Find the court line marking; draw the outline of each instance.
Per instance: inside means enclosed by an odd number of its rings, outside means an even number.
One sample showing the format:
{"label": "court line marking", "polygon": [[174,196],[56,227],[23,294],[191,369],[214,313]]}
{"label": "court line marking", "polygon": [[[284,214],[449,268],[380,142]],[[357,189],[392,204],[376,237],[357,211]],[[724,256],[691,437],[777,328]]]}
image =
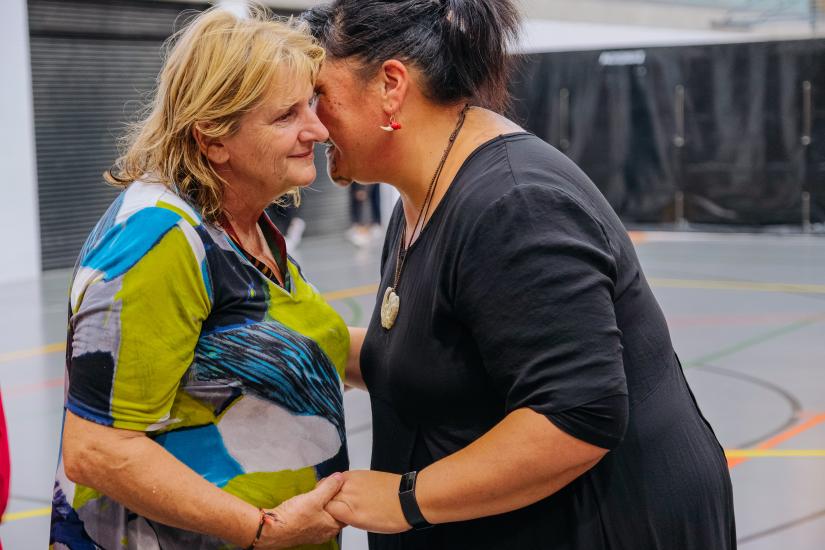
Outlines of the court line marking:
{"label": "court line marking", "polygon": [[808,522],[819,518],[825,515],[825,510],[820,510],[818,511],[798,519],[792,520],[782,524],[739,538],[737,542],[740,546],[755,540],[786,530],[796,527]]}
{"label": "court line marking", "polygon": [[810,457],[825,458],[825,449],[725,449],[725,455],[729,458],[806,458]]}
{"label": "court line marking", "polygon": [[668,325],[671,329],[694,328],[709,328],[719,326],[727,327],[736,326],[746,327],[770,325],[774,326],[780,323],[790,323],[809,318],[811,313],[797,311],[793,312],[784,312],[776,311],[771,313],[755,315],[741,314],[733,314],[725,315],[721,314],[705,315],[684,315],[676,314],[668,316]]}
{"label": "court line marking", "polygon": [[359,302],[352,297],[349,297],[342,300],[349,308],[352,314],[352,317],[348,323],[347,322],[348,326],[358,326],[362,324],[363,310],[360,305]]}
{"label": "court line marking", "polygon": [[378,289],[378,284],[377,283],[356,287],[322,293],[323,298],[328,301],[334,301],[376,293]]}
{"label": "court line marking", "polygon": [[696,367],[739,352],[767,341],[771,339],[786,335],[790,333],[825,320],[825,314],[820,314],[802,319],[798,321],[746,339],[711,353],[686,361],[683,366],[686,368]]}
{"label": "court line marking", "polygon": [[0,364],[17,360],[53,353],[65,351],[65,342],[57,342],[51,344],[35,348],[24,350],[9,352],[0,354]]}
{"label": "court line marking", "polygon": [[631,241],[634,245],[638,245],[646,243],[648,240],[648,236],[646,232],[640,231],[636,231],[632,230],[627,232],[629,237],[630,237]]}
{"label": "court line marking", "polygon": [[17,512],[3,514],[2,523],[39,517],[51,515],[51,506],[47,507],[45,507]]}
{"label": "court line marking", "polygon": [[[725,454],[729,461],[740,459],[737,463],[729,466],[730,468],[749,459],[758,458],[825,458],[825,449],[758,449],[726,449]],[[2,519],[3,523],[51,515],[51,507],[43,507],[24,511],[5,514]],[[790,429],[786,439],[808,428],[803,425],[795,427],[796,433]],[[360,432],[371,426],[363,426],[353,431]],[[818,415],[824,419],[825,415]]]}
{"label": "court line marking", "polygon": [[783,387],[767,380],[745,373],[708,364],[694,366],[693,368],[700,371],[726,377],[737,382],[742,382],[762,388],[778,396],[787,403],[791,410],[784,423],[766,433],[762,433],[757,437],[753,437],[730,448],[750,449],[762,442],[794,426],[803,418],[807,418],[811,415],[804,413],[802,405],[798,398],[792,393]]}
{"label": "court line marking", "polygon": [[708,280],[667,279],[661,278],[650,278],[648,280],[652,286],[666,288],[681,288],[711,290],[730,290],[787,293],[796,294],[825,294],[825,285],[817,284],[772,283],[766,282],[734,281]]}
{"label": "court line marking", "polygon": [[[736,290],[766,292],[775,292],[809,294],[825,294],[825,285],[808,284],[756,283],[744,281],[723,281],[652,278],[648,280],[653,287],[713,290]],[[31,349],[0,353],[0,364],[7,363],[22,359],[64,351],[66,343],[59,342]],[[329,292],[321,293],[325,300],[334,301],[377,293],[378,287],[376,283]]]}
{"label": "court line marking", "polygon": [[44,380],[38,382],[25,384],[7,386],[3,390],[3,399],[7,398],[18,397],[54,388],[63,388],[64,384],[64,377],[60,375],[60,377]]}
{"label": "court line marking", "polygon": [[[790,428],[766,440],[748,451],[752,452],[769,451],[797,435],[825,422],[825,412],[814,416],[805,421]],[[755,457],[747,456],[733,456],[728,461],[728,465],[731,470],[735,467]]]}
{"label": "court line marking", "polygon": [[[65,342],[57,342],[50,344],[30,349],[0,353],[0,364],[11,362],[32,357],[65,351]],[[329,302],[368,295],[377,292],[378,284],[372,284],[322,293],[322,297]]]}
{"label": "court line marking", "polygon": [[[725,452],[729,459],[729,469],[753,458],[825,457],[825,450],[775,450],[770,448],[780,444],[790,438],[825,421],[825,414],[821,414],[774,437],[752,449],[732,449]],[[744,290],[768,292],[805,293],[825,293],[825,285],[799,285],[789,284],[667,279],[652,278],[648,281],[654,286],[673,288],[713,289],[724,290]],[[714,354],[713,358],[733,353],[758,342],[762,342],[767,337],[778,336],[819,321],[824,316],[818,316],[795,323],[754,339],[750,339],[735,346]],[[65,344],[61,342],[32,349],[0,354],[0,364],[23,358],[65,351]],[[370,284],[321,294],[326,301],[334,301],[376,293],[378,284]],[[4,514],[2,521],[7,522],[49,515],[52,507],[45,507],[26,511]],[[690,364],[697,364],[708,360],[712,356],[707,356],[690,362]]]}

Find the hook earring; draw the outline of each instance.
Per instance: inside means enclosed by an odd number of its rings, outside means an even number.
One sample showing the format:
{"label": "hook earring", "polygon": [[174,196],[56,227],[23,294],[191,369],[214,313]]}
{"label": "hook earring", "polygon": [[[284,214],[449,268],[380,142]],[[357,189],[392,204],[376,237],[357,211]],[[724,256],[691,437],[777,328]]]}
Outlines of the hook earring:
{"label": "hook earring", "polygon": [[386,132],[393,132],[402,129],[402,125],[395,119],[395,113],[390,116],[390,123],[385,126],[380,126],[380,128]]}

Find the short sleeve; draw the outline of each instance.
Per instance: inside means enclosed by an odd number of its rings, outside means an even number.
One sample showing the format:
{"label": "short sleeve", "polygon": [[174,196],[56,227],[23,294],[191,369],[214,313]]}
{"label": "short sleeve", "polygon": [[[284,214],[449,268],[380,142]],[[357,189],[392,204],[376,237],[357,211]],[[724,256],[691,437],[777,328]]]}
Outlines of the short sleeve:
{"label": "short sleeve", "polygon": [[198,237],[194,229],[170,211],[136,216],[123,227],[113,229],[89,252],[75,275],[69,345],[67,409],[82,418],[113,427],[141,431],[151,431],[162,428],[167,422],[181,380],[192,361],[202,325],[210,310],[206,260],[192,244]]}
{"label": "short sleeve", "polygon": [[526,407],[544,415],[567,434],[603,448],[614,448],[623,436],[627,420],[627,390],[622,358],[621,335],[616,322],[613,300],[616,262],[602,227],[580,203],[564,191],[545,185],[519,184],[484,210],[469,234],[457,263],[455,304],[458,314],[470,328],[491,381],[503,394],[507,413]]}

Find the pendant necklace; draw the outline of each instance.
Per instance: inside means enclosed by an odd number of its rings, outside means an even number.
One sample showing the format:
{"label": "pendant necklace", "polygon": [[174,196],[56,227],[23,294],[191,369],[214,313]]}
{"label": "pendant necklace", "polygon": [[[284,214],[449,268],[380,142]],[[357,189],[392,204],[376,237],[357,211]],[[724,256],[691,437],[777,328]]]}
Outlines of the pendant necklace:
{"label": "pendant necklace", "polygon": [[394,326],[400,307],[400,298],[397,291],[406,257],[410,247],[416,238],[416,233],[419,237],[423,230],[437,183],[452,147],[465,121],[467,112],[471,106],[466,103],[459,115],[459,119],[450,137],[430,184],[421,209],[415,223],[409,246],[405,246],[406,236],[406,223],[403,225],[399,240],[394,277],[392,285],[386,288],[383,298],[381,309],[381,324],[384,329],[389,330]]}

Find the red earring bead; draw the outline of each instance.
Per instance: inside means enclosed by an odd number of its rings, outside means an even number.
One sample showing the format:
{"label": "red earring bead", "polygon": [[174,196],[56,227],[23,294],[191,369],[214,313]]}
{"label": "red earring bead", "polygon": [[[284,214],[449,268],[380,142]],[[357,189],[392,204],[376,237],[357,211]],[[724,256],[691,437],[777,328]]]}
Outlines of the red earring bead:
{"label": "red earring bead", "polygon": [[394,130],[400,130],[402,127],[402,125],[396,121],[392,121],[390,127]]}

